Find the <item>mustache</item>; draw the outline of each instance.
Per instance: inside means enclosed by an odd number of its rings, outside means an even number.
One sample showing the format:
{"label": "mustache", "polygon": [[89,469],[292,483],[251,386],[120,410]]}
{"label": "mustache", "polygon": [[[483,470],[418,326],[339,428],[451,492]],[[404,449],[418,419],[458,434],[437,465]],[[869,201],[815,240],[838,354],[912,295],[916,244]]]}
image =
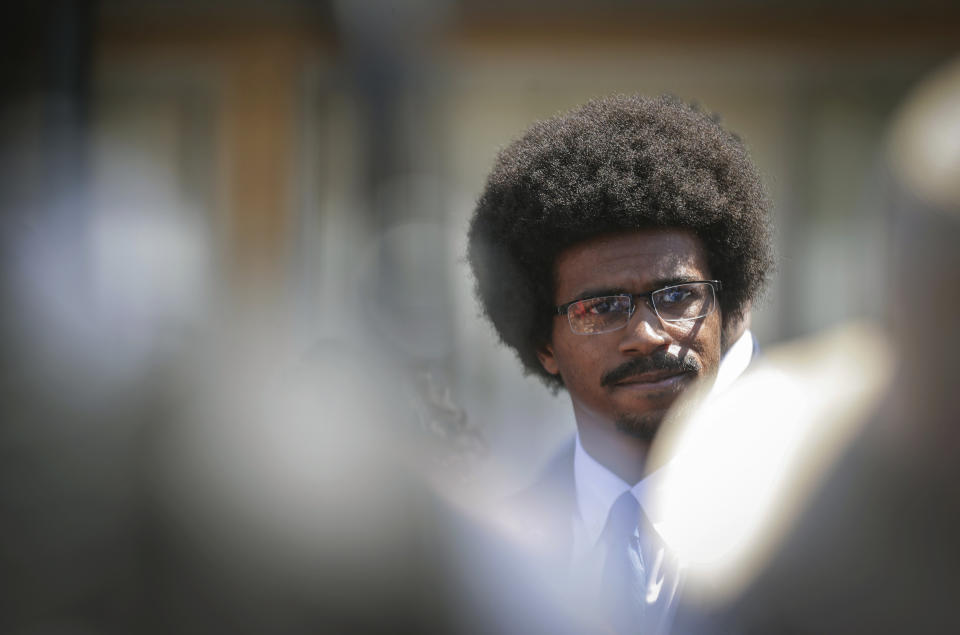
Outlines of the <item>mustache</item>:
{"label": "mustache", "polygon": [[687,372],[699,373],[703,368],[694,355],[689,350],[682,359],[663,350],[659,350],[648,356],[634,358],[607,372],[601,377],[601,386],[611,386],[636,375],[654,371],[675,371],[677,374]]}

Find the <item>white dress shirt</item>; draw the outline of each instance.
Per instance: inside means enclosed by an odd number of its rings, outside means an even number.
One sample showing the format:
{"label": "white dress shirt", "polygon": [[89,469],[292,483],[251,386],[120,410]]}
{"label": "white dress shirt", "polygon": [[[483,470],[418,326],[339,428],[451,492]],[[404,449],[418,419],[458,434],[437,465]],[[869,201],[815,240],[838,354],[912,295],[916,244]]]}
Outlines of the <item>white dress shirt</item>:
{"label": "white dress shirt", "polygon": [[[596,588],[602,571],[603,557],[597,558],[598,543],[611,508],[619,496],[627,491],[632,491],[655,529],[659,519],[651,516],[652,511],[645,505],[663,481],[670,464],[665,465],[632,486],[613,473],[586,452],[577,433],[574,454],[574,475],[577,509],[573,523],[572,574],[583,588]],[[751,332],[747,329],[728,350],[721,360],[710,395],[726,389],[745,371],[753,356],[754,342]],[[676,604],[673,599],[679,580],[675,578],[666,582],[666,588],[657,585],[664,580],[651,580],[659,597],[649,596],[662,614],[661,624],[667,629]],[[641,535],[640,542],[648,572],[656,574],[652,569],[659,568],[658,559],[662,561],[664,554],[652,553],[651,542]]]}

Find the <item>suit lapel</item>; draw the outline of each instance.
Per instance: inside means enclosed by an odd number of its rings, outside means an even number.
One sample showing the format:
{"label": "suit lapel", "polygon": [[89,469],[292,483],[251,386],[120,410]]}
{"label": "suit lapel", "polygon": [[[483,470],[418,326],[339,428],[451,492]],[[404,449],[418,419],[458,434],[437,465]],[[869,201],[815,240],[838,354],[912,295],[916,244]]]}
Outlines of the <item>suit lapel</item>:
{"label": "suit lapel", "polygon": [[532,485],[510,499],[508,504],[509,512],[517,523],[519,528],[542,555],[559,564],[568,565],[573,543],[572,525],[576,507],[576,496],[573,465],[574,443],[572,438],[546,465],[537,479]]}

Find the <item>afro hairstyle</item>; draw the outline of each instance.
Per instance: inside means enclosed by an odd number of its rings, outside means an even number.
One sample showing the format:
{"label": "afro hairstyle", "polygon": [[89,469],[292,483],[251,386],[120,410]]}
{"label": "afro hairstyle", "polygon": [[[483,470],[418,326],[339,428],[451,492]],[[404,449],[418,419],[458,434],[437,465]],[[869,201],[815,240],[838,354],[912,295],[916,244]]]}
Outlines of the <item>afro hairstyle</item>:
{"label": "afro hairstyle", "polygon": [[562,386],[562,378],[545,372],[536,354],[549,341],[554,313],[554,261],[564,249],[600,235],[655,228],[680,228],[692,231],[705,246],[712,275],[723,282],[720,303],[725,331],[761,291],[772,265],[769,222],[770,203],[758,173],[740,139],[720,126],[717,118],[670,96],[655,98],[620,95],[593,100],[572,111],[535,124],[499,153],[473,214],[469,227],[467,255],[474,277],[477,296],[503,343],[515,350],[527,373],[537,374],[554,391]]}

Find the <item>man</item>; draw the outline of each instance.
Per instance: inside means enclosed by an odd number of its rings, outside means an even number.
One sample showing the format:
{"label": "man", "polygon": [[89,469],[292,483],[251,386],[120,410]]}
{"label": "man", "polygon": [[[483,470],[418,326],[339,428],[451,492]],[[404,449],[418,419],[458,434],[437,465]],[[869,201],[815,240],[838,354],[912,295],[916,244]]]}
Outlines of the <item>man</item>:
{"label": "man", "polygon": [[567,563],[584,589],[601,589],[598,599],[615,630],[668,629],[678,578],[664,573],[664,549],[655,530],[656,520],[641,511],[657,474],[646,477],[648,453],[663,419],[679,395],[695,383],[729,381],[745,368],[753,352],[752,335],[744,328],[750,304],[761,289],[771,266],[768,226],[768,202],[756,170],[738,138],[722,129],[713,118],[672,98],[618,97],[595,100],[572,112],[536,124],[500,154],[480,198],[470,226],[468,253],[480,302],[504,343],[516,352],[527,373],[538,375],[552,390],[568,390],[578,429],[572,448],[553,461],[539,482],[517,499],[526,523],[556,559]]}

